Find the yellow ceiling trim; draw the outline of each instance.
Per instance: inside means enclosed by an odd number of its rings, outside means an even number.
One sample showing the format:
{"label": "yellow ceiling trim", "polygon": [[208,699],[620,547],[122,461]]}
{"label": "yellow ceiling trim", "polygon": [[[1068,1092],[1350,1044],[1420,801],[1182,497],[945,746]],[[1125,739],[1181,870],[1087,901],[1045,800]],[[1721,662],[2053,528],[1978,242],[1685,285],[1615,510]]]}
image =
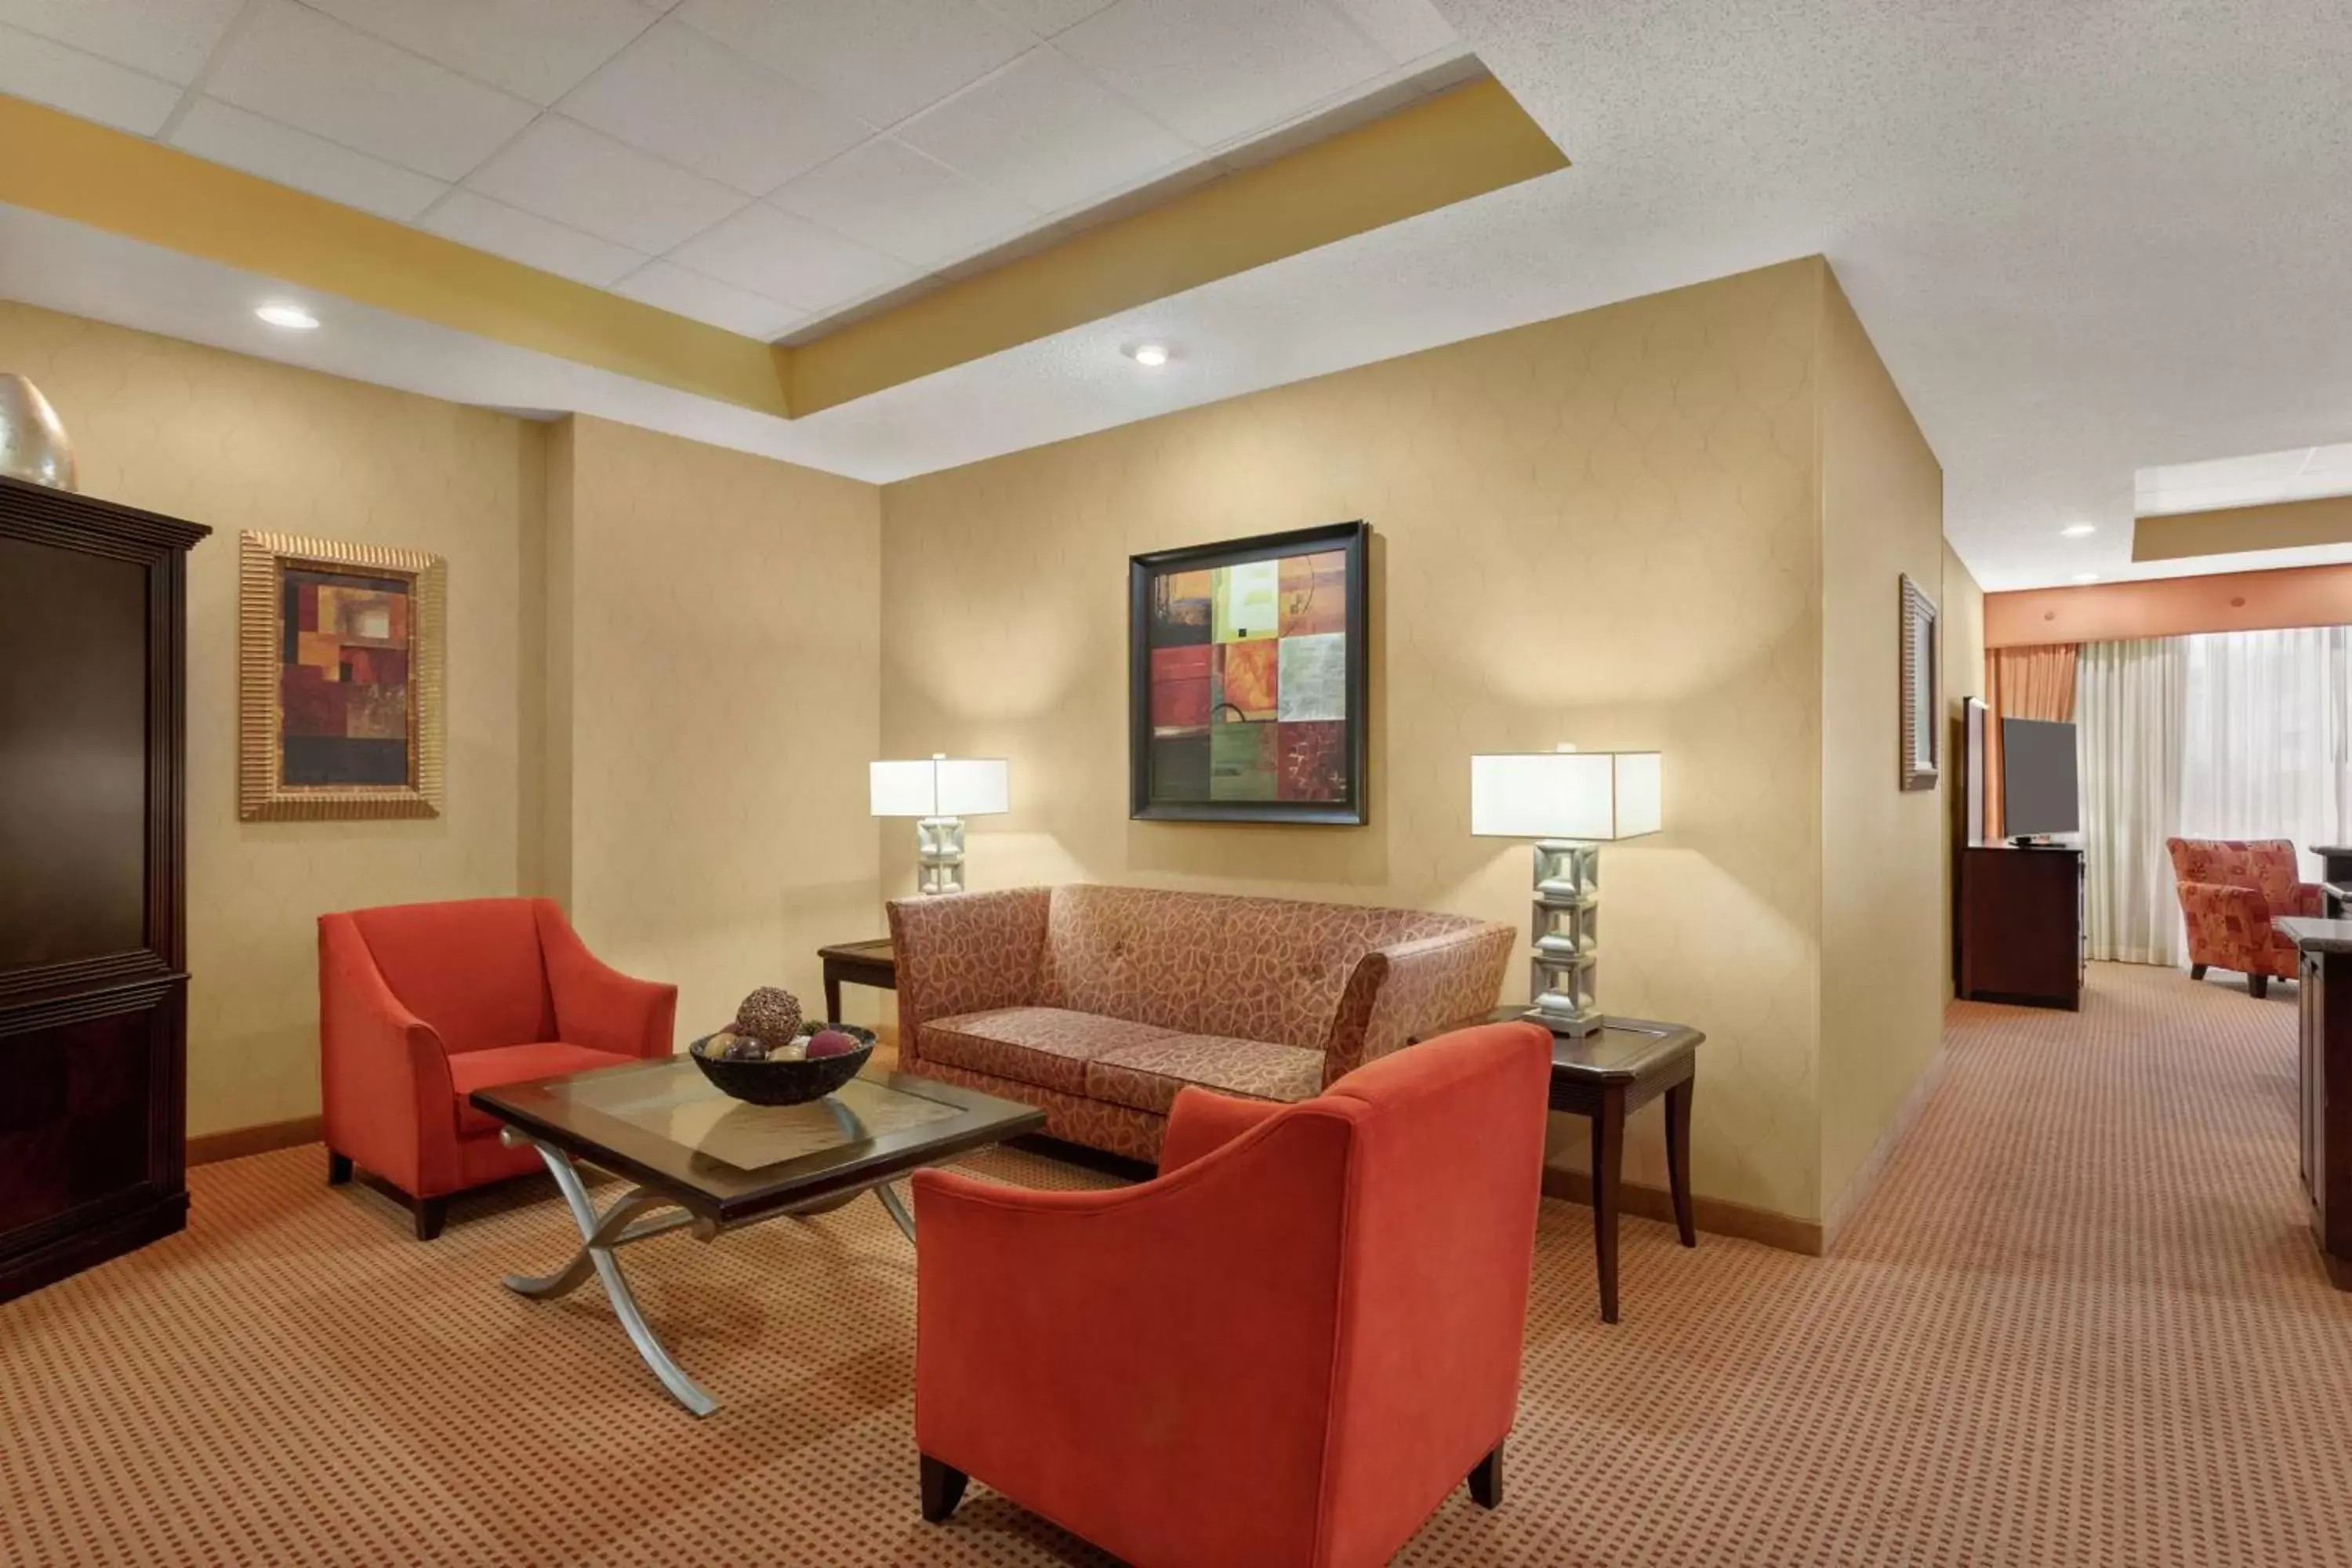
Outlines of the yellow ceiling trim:
{"label": "yellow ceiling trim", "polygon": [[2336,497],[2137,518],[2131,555],[2134,561],[2167,560],[2352,542],[2352,497]]}
{"label": "yellow ceiling trim", "polygon": [[790,363],[791,400],[797,414],[807,414],[1567,166],[1567,158],[1500,84],[1487,78],[1423,100],[1373,121],[1234,174],[993,269],[956,281],[798,347]]}
{"label": "yellow ceiling trim", "polygon": [[0,200],[292,285],[784,418],[803,416],[1566,166],[1568,160],[1500,85],[1487,79],[1462,86],[917,297],[796,347],[772,346],[21,100],[0,95],[0,145],[38,152],[0,159]]}
{"label": "yellow ceiling trim", "polygon": [[0,96],[0,186],[1,200],[304,288],[689,393],[788,418],[783,363],[771,345],[499,257],[18,99]]}

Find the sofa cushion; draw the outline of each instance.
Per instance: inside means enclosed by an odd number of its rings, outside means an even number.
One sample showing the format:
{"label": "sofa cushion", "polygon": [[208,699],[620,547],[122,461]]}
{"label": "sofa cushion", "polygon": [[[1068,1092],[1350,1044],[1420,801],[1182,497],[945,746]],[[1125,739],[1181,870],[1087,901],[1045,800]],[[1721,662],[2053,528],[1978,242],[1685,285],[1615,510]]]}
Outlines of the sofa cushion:
{"label": "sofa cushion", "polygon": [[1179,1090],[1188,1084],[1246,1098],[1287,1102],[1309,1099],[1320,1092],[1324,1058],[1322,1052],[1242,1038],[1192,1035],[1168,1037],[1103,1052],[1085,1065],[1086,1091],[1095,1098],[1160,1115],[1167,1115]]}
{"label": "sofa cushion", "polygon": [[450,1054],[447,1061],[455,1092],[457,1129],[461,1138],[495,1134],[504,1123],[468,1104],[468,1096],[474,1091],[536,1079],[635,1063],[642,1058],[562,1042],[540,1042]]}
{"label": "sofa cushion", "polygon": [[918,1056],[970,1070],[1076,1095],[1086,1095],[1087,1061],[1108,1051],[1139,1046],[1176,1033],[1163,1026],[1053,1007],[1019,1006],[954,1016],[921,1025]]}
{"label": "sofa cushion", "polygon": [[509,897],[352,910],[350,916],[387,987],[410,1012],[435,1029],[451,1056],[547,1038],[556,1032],[551,995],[544,970],[533,900]]}
{"label": "sofa cushion", "polygon": [[1116,886],[1076,884],[1054,889],[1036,999],[1048,1005],[1167,1025],[1173,1033],[1273,1041],[1302,1048],[1321,1048],[1348,976],[1364,954],[1375,948],[1481,925],[1458,915]]}

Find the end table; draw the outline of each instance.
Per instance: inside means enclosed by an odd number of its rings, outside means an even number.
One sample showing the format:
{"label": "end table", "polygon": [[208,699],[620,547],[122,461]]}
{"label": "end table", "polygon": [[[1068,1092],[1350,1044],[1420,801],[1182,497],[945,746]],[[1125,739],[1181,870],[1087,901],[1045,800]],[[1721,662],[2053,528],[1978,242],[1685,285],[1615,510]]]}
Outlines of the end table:
{"label": "end table", "polygon": [[[1618,1238],[1624,1118],[1628,1112],[1664,1096],[1670,1188],[1681,1243],[1696,1246],[1689,1177],[1690,1111],[1697,1047],[1706,1037],[1687,1026],[1611,1016],[1596,1031],[1581,1037],[1554,1035],[1549,1106],[1554,1110],[1586,1116],[1591,1121],[1591,1188],[1601,1311],[1604,1322],[1618,1322]],[[1425,1037],[1478,1024],[1527,1020],[1525,1005],[1504,1006]]]}
{"label": "end table", "polygon": [[889,938],[824,946],[819,950],[828,1022],[841,1022],[841,985],[846,983],[895,991],[895,959]]}

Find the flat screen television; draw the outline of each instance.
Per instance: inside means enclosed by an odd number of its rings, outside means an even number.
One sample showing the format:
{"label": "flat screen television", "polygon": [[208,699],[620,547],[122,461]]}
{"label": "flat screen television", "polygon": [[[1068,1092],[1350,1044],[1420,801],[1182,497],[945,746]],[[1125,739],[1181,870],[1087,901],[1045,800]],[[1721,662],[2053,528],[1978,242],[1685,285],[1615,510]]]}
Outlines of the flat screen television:
{"label": "flat screen television", "polygon": [[2075,727],[2073,723],[2006,718],[2001,721],[2001,780],[2004,829],[2010,837],[2019,837],[2075,833],[2081,830]]}

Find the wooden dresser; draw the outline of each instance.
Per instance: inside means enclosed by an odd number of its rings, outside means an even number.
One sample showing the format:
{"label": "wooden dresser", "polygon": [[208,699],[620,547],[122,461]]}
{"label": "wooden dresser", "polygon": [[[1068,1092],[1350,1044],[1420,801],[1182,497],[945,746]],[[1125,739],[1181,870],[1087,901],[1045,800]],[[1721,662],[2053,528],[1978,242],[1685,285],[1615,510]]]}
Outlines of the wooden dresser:
{"label": "wooden dresser", "polygon": [[2298,1061],[2300,1166],[2315,1237],[2332,1281],[2339,1289],[2352,1289],[2352,921],[2282,918],[2275,925],[2299,947],[2300,1034]]}
{"label": "wooden dresser", "polygon": [[181,1228],[184,1223],[184,1066],[185,1040],[184,773],[186,552],[209,532],[198,525],[0,478],[0,1300],[9,1299]]}
{"label": "wooden dresser", "polygon": [[1961,850],[1957,928],[1959,969],[1957,990],[1962,998],[2080,1010],[2085,949],[2084,857],[2073,847],[2018,848],[2002,846],[1969,846]]}

